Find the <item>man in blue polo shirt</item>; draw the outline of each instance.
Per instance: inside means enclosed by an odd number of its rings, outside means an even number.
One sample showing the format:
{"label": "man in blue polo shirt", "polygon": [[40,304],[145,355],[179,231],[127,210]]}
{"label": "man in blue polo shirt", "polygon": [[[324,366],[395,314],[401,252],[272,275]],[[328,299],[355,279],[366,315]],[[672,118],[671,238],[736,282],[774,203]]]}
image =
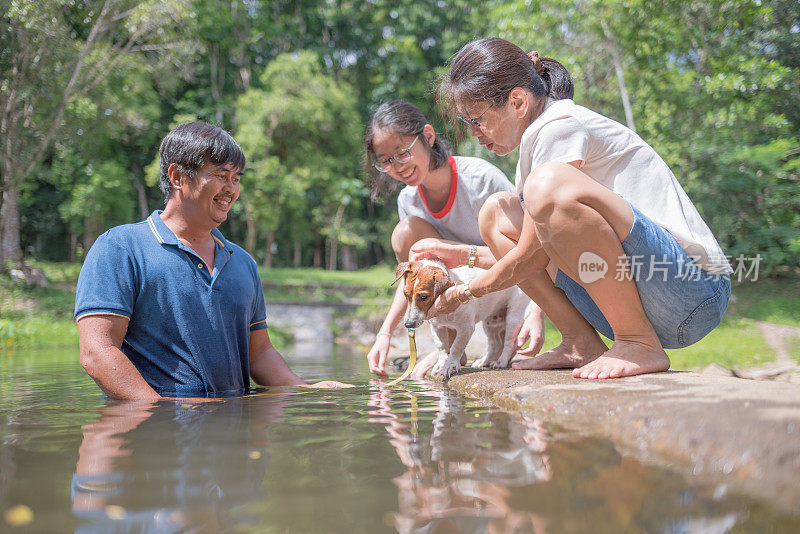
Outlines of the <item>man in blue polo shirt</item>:
{"label": "man in blue polo shirt", "polygon": [[[149,400],[240,395],[247,393],[250,376],[260,385],[306,385],[288,366],[271,343],[267,332],[265,302],[255,262],[243,249],[225,239],[218,229],[239,195],[239,182],[246,160],[237,142],[222,129],[199,121],[178,126],[165,137],[160,147],[161,187],[167,199],[164,211],[155,211],[143,222],[113,227],[98,238],[87,255],[78,280],[75,313],[78,324],[81,365],[110,398]],[[314,387],[345,387],[341,382],[327,381],[315,383]]]}

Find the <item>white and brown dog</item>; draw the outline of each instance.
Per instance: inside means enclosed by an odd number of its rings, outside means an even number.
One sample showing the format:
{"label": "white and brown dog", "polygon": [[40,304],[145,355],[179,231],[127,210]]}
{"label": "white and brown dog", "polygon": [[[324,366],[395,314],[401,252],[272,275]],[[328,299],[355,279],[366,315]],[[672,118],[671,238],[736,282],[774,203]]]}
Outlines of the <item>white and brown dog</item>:
{"label": "white and brown dog", "polygon": [[[445,379],[460,371],[460,362],[477,323],[481,321],[488,340],[487,355],[473,362],[472,367],[506,368],[516,352],[516,340],[525,317],[530,300],[517,286],[491,293],[462,305],[452,313],[430,318],[435,343],[440,355],[432,371],[433,374],[442,374]],[[418,328],[426,318],[428,311],[440,295],[448,288],[460,282],[466,283],[484,271],[478,268],[458,267],[449,271],[442,263],[431,260],[401,262],[396,269],[397,280],[404,276],[404,291],[408,304],[403,323],[409,329]],[[445,328],[455,330],[456,334],[448,351],[443,341],[445,337]]]}

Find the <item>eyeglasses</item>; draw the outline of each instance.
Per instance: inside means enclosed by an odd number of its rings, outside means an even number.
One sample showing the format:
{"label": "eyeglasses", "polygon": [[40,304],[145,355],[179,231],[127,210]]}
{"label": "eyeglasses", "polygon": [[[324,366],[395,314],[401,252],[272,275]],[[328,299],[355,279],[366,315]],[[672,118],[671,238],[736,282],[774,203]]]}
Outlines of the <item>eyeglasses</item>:
{"label": "eyeglasses", "polygon": [[478,117],[474,118],[468,118],[461,115],[457,113],[457,118],[464,123],[468,125],[473,125],[479,128],[481,127],[479,121],[484,114],[492,107],[491,103]]}
{"label": "eyeglasses", "polygon": [[380,172],[387,172],[391,170],[395,162],[402,164],[409,162],[413,157],[411,150],[419,138],[418,134],[412,143],[406,148],[402,149],[395,153],[395,155],[384,159],[377,159],[373,161],[373,167]]}

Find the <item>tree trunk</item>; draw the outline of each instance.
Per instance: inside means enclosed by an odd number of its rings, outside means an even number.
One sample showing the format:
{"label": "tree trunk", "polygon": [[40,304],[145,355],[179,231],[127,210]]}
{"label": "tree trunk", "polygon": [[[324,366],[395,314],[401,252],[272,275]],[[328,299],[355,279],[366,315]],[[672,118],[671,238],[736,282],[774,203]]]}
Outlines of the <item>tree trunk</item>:
{"label": "tree trunk", "polygon": [[632,109],[624,77],[624,72],[621,60],[614,37],[609,28],[605,20],[601,20],[601,24],[604,34],[608,41],[608,45],[612,56],[612,61],[614,65],[620,93],[628,127],[635,132],[636,130],[634,122]]}
{"label": "tree trunk", "polygon": [[[329,239],[329,247],[330,245],[329,255],[328,270],[336,270],[338,254],[338,244],[339,242],[338,237],[333,237]],[[346,205],[342,202],[337,210],[332,224],[333,230],[333,235],[337,236],[341,234],[342,221]]]}
{"label": "tree trunk", "polygon": [[2,209],[4,196],[4,192],[2,186],[2,182],[0,182],[0,274],[4,273],[6,272],[5,261],[5,255],[3,251],[2,214]]}
{"label": "tree trunk", "polygon": [[68,261],[73,262],[77,261],[77,254],[78,236],[74,232],[68,231],[67,235],[68,241]]}
{"label": "tree trunk", "polygon": [[257,236],[257,225],[251,209],[247,201],[243,201],[246,229],[245,247],[248,252],[254,254]]}
{"label": "tree trunk", "polygon": [[358,268],[356,254],[355,254],[352,246],[347,245],[342,247],[342,270],[347,271],[353,271]]}
{"label": "tree trunk", "polygon": [[385,254],[383,248],[378,242],[372,244],[372,253],[374,260],[374,264],[380,264],[387,260],[386,259]]}
{"label": "tree trunk", "polygon": [[0,207],[0,234],[2,243],[1,247],[0,258],[4,263],[8,261],[18,264],[22,262],[22,252],[20,248],[20,223],[18,201],[18,188],[8,184],[3,194],[3,198],[2,207]]}
{"label": "tree trunk", "polygon": [[274,231],[275,230],[269,230],[267,237],[267,243],[265,257],[263,265],[266,270],[272,268],[273,258]]}
{"label": "tree trunk", "polygon": [[252,72],[250,66],[251,62],[249,54],[250,49],[248,45],[248,39],[251,34],[250,16],[237,17],[240,2],[236,1],[231,1],[231,10],[233,17],[237,22],[232,29],[237,42],[237,53],[238,59],[237,64],[239,68],[237,73],[238,75],[235,81],[236,87],[239,93],[245,92],[250,88]]}
{"label": "tree trunk", "polygon": [[87,218],[84,226],[83,249],[83,255],[85,256],[99,235],[106,230],[102,215]]}
{"label": "tree trunk", "polygon": [[322,258],[323,254],[322,247],[322,242],[318,236],[315,241],[313,260],[313,265],[316,269],[322,267]]}
{"label": "tree trunk", "polygon": [[338,240],[331,238],[328,240],[329,246],[328,253],[329,251],[327,270],[332,271],[336,270],[337,263],[338,247]]}
{"label": "tree trunk", "polygon": [[149,210],[147,202],[145,185],[142,180],[138,177],[139,173],[137,171],[137,177],[134,178],[134,184],[137,191],[138,200],[139,216],[139,220],[146,220],[149,215]]}
{"label": "tree trunk", "polygon": [[222,98],[222,94],[225,76],[225,67],[221,52],[219,43],[210,44],[209,59],[211,88],[212,96],[216,104],[216,112],[215,116],[217,123],[222,126],[224,117]]}
{"label": "tree trunk", "polygon": [[293,266],[298,269],[302,263],[302,249],[300,241],[294,241],[294,247]]}

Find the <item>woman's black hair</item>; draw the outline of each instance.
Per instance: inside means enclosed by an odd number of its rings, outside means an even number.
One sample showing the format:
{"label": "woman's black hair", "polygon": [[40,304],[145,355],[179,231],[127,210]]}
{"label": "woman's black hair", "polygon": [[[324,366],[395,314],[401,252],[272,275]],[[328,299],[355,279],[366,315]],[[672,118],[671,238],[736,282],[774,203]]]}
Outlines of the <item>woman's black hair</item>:
{"label": "woman's black hair", "polygon": [[244,169],[246,161],[241,148],[231,135],[221,128],[201,121],[197,121],[180,125],[167,134],[160,145],[160,187],[165,196],[165,203],[169,198],[172,191],[171,183],[168,174],[168,169],[173,163],[177,165],[181,173],[190,179],[194,178],[199,168],[210,162],[216,165],[230,164],[239,170]]}
{"label": "woman's black hair", "polygon": [[476,102],[489,102],[494,106],[505,105],[512,89],[519,87],[529,90],[535,97],[559,99],[572,98],[574,94],[574,87],[572,79],[566,68],[555,59],[544,57],[535,59],[540,62],[538,74],[537,66],[531,56],[514,44],[499,38],[485,38],[468,43],[455,54],[448,72],[440,78],[439,96],[446,104],[447,108],[453,109],[455,100],[464,100]]}
{"label": "woman's black hair", "polygon": [[[381,196],[387,196],[400,184],[385,173],[377,171],[372,165],[375,155],[373,144],[373,139],[376,132],[380,130],[411,137],[416,136],[421,137],[425,126],[430,124],[420,110],[414,105],[404,100],[393,100],[380,105],[372,115],[367,125],[364,140],[365,153],[364,158],[364,169],[367,176],[367,183],[373,200]],[[433,145],[429,146],[423,139],[422,144],[428,149],[431,156],[430,165],[430,170],[435,170],[445,165],[452,154],[451,148],[441,135],[436,133]]]}

